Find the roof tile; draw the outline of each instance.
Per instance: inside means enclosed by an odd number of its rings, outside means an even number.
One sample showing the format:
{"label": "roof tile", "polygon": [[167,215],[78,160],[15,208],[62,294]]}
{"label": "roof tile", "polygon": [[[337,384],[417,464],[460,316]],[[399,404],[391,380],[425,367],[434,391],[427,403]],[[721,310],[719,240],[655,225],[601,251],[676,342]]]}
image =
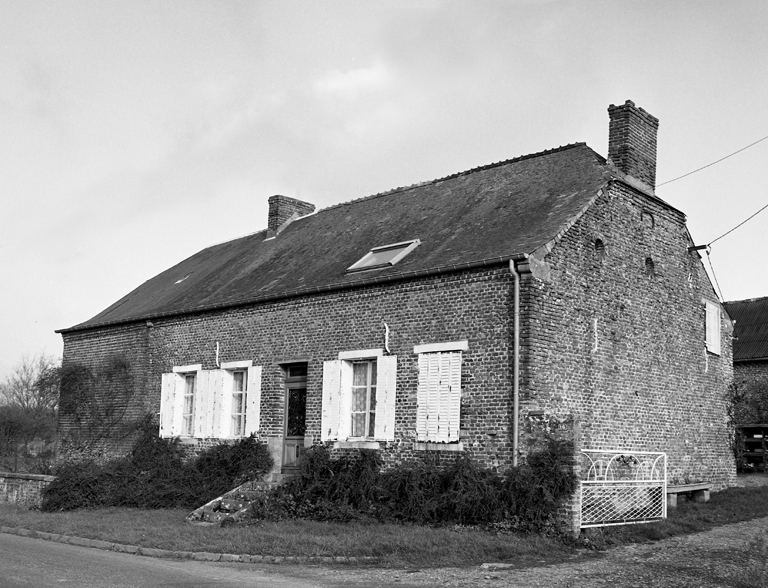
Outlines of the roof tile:
{"label": "roof tile", "polygon": [[[248,303],[280,297],[352,286],[477,264],[500,263],[516,255],[532,253],[553,240],[581,212],[612,175],[604,159],[582,142],[468,170],[429,182],[401,188],[336,205],[295,220],[276,237],[265,241],[266,230],[207,248],[149,280],[88,321],[63,331],[75,330]],[[393,267],[352,273],[344,271],[371,248],[419,238],[422,244]]]}

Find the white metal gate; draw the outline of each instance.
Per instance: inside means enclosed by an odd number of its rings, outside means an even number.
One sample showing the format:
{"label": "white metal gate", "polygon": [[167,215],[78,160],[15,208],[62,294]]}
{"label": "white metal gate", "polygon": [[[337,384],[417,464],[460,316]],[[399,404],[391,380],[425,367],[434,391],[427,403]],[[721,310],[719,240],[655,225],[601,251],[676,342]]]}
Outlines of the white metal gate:
{"label": "white metal gate", "polygon": [[666,518],[666,453],[624,451],[582,450],[581,508],[581,528],[591,527],[648,522]]}

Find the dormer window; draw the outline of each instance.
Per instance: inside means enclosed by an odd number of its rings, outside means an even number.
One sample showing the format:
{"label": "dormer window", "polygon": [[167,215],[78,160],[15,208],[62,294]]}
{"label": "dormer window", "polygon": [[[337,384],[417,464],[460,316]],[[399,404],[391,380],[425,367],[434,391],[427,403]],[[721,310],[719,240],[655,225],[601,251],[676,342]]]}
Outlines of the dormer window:
{"label": "dormer window", "polygon": [[382,246],[373,248],[360,259],[345,271],[351,272],[375,269],[386,267],[394,265],[407,255],[420,244],[420,239],[408,241]]}

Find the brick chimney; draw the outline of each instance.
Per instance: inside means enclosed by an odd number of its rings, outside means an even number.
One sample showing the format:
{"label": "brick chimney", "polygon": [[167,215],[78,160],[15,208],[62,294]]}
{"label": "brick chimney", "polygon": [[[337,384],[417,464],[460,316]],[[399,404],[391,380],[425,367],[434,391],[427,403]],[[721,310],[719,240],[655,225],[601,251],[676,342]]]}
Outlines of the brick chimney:
{"label": "brick chimney", "polygon": [[636,107],[632,101],[628,100],[621,106],[610,105],[608,109],[610,119],[609,132],[608,160],[622,172],[646,184],[653,192],[655,188],[657,148],[657,135],[659,120],[641,108]]}
{"label": "brick chimney", "polygon": [[288,221],[312,213],[315,209],[315,205],[296,199],[280,195],[274,195],[269,198],[268,229],[271,237],[278,233],[278,229]]}

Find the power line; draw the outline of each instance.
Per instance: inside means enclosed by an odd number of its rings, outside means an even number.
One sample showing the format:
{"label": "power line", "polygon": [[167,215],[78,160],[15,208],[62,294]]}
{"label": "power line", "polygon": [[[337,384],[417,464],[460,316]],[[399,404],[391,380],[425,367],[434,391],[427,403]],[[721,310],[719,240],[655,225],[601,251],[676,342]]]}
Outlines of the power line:
{"label": "power line", "polygon": [[659,184],[655,187],[659,187],[670,183],[688,176],[727,159],[767,139],[768,139],[768,135],[751,144],[744,147],[724,157],[697,169],[680,176]]}
{"label": "power line", "polygon": [[750,220],[756,216],[761,212],[767,208],[768,208],[768,203],[766,205],[746,219],[719,237],[718,237],[709,243],[708,246],[712,245],[715,242],[724,237],[743,225]]}
{"label": "power line", "polygon": [[707,259],[711,270],[711,274],[714,279],[720,298],[720,301],[724,303],[725,299],[723,295],[712,264],[710,254],[710,249],[708,246],[706,251],[707,255]]}

